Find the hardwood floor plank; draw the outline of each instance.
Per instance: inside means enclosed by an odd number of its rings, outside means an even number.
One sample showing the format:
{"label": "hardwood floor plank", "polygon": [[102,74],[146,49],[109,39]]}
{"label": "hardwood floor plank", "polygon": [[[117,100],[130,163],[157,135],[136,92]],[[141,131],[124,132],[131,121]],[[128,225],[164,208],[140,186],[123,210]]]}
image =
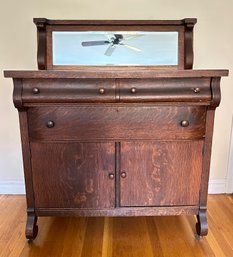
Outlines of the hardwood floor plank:
{"label": "hardwood floor plank", "polygon": [[104,227],[103,238],[102,253],[102,257],[111,257],[112,255],[113,233],[113,218],[109,217],[105,217],[104,220]]}
{"label": "hardwood floor plank", "polygon": [[148,241],[148,233],[145,228],[146,224],[143,217],[123,217],[114,219],[113,238],[113,257],[127,257],[131,256],[138,257],[144,256],[153,257],[152,247]]}
{"label": "hardwood floor plank", "polygon": [[199,240],[195,240],[195,226],[196,218],[192,216],[150,217],[109,217],[85,218],[41,217],[38,219],[39,233],[35,241],[31,244],[27,243],[24,232],[26,219],[26,205],[25,196],[16,196],[0,195],[0,257],[91,257],[180,257],[233,257],[233,195],[210,195],[208,199],[208,209],[209,235]]}
{"label": "hardwood floor plank", "polygon": [[83,245],[81,257],[102,257],[102,248],[103,240],[104,222],[104,218],[100,217],[96,218],[93,217],[88,219],[88,222],[85,235],[84,243]]}
{"label": "hardwood floor plank", "polygon": [[[226,196],[220,195],[222,196],[216,196],[216,200],[210,198],[209,203],[208,217],[209,221],[209,226],[211,226],[210,234],[207,240],[210,240],[211,238],[216,250],[216,252],[218,248],[219,254],[219,256],[232,256],[233,248],[233,219],[229,217],[233,217],[233,203],[228,203],[228,204],[225,202]],[[222,232],[220,235],[220,231]]]}
{"label": "hardwood floor plank", "polygon": [[149,238],[153,253],[153,257],[154,256],[164,257],[162,250],[162,247],[159,239],[158,230],[155,223],[153,219],[153,217],[150,217],[146,218],[147,227],[149,236]]}
{"label": "hardwood floor plank", "polygon": [[158,229],[159,240],[160,240],[164,257],[173,256],[192,256],[193,252],[192,253],[192,248],[190,247],[186,237],[190,238],[191,234],[193,237],[193,233],[189,234],[188,236],[187,231],[188,230],[183,229],[183,219],[185,219],[185,217],[180,216],[176,216],[174,217],[155,217],[154,219],[156,223],[156,225]]}

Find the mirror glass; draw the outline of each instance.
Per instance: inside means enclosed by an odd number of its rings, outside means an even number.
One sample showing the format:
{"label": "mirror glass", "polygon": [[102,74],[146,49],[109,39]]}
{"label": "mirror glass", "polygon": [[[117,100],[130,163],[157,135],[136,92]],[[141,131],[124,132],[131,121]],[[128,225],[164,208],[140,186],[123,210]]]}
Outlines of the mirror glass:
{"label": "mirror glass", "polygon": [[144,65],[163,66],[178,65],[178,32],[170,31],[153,32],[141,31],[84,31],[86,32],[78,31],[53,31],[52,33],[53,65],[68,65],[72,66],[81,65],[91,65],[95,66],[102,65]]}

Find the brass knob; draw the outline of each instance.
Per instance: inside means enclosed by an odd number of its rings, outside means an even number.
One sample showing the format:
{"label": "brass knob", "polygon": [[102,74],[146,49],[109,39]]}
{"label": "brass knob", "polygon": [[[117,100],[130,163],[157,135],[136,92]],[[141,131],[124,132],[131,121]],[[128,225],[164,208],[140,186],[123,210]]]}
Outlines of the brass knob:
{"label": "brass knob", "polygon": [[200,88],[197,87],[193,89],[193,92],[196,93],[200,93]]}
{"label": "brass knob", "polygon": [[109,173],[108,177],[110,178],[108,179],[114,179],[115,176],[114,173]]}
{"label": "brass knob", "polygon": [[46,125],[48,128],[53,128],[55,125],[54,121],[50,120],[49,120]]}
{"label": "brass knob", "polygon": [[180,123],[182,127],[188,127],[189,125],[189,121],[187,120],[182,120],[184,121],[180,121],[182,122]]}
{"label": "brass knob", "polygon": [[136,88],[134,87],[132,88],[131,89],[131,93],[134,93],[132,94],[136,93]]}
{"label": "brass knob", "polygon": [[39,94],[40,91],[39,88],[33,88],[32,91],[34,94]]}
{"label": "brass knob", "polygon": [[105,93],[105,89],[104,88],[100,88],[99,91],[100,94],[104,94]]}
{"label": "brass knob", "polygon": [[127,174],[126,176],[126,172],[121,172],[121,178],[126,178]]}

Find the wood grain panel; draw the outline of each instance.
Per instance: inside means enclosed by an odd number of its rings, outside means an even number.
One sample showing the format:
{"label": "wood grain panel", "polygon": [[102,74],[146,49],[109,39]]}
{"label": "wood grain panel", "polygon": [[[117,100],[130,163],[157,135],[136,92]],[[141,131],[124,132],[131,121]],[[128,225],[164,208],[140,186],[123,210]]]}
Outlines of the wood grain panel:
{"label": "wood grain panel", "polygon": [[122,142],[121,147],[121,171],[126,172],[127,176],[125,178],[121,178],[120,201],[122,206],[162,206],[185,205],[197,205],[199,201],[199,195],[202,167],[202,155],[203,141],[189,141],[183,142],[176,141],[172,142]]}
{"label": "wood grain panel", "polygon": [[[174,78],[166,79],[156,79],[119,79],[120,91],[120,102],[152,102],[157,101],[162,102],[171,101],[176,102],[180,101],[189,102],[206,102],[211,100],[210,82],[210,78],[196,78],[195,80],[192,78],[183,78],[182,80]],[[131,92],[133,88],[135,92]],[[194,90],[199,89],[197,92]]]}
{"label": "wood grain panel", "polygon": [[[90,102],[115,102],[115,88],[114,79],[35,79],[24,79],[22,99],[24,103],[59,103]],[[35,94],[32,90],[36,87],[39,91]],[[99,92],[103,89],[104,91]]]}
{"label": "wood grain panel", "polygon": [[114,198],[115,198],[114,179],[109,179],[109,173],[115,173],[115,163],[114,156],[115,146],[111,143],[85,143],[55,144],[47,143],[49,144],[31,143],[32,161],[32,170],[33,176],[36,207],[44,207],[93,208],[107,208],[114,207],[115,203]]}
{"label": "wood grain panel", "polygon": [[[90,106],[70,107],[48,107],[32,108],[28,109],[30,136],[32,140],[95,140],[99,139],[104,140],[109,140],[126,139],[130,140],[135,139],[137,140],[142,139],[190,139],[203,138],[205,130],[205,124],[206,108],[202,106],[193,106],[187,107],[179,106],[158,106],[154,107],[150,106],[112,107]],[[180,124],[182,120],[189,120],[189,127],[183,127]],[[54,122],[55,126],[52,128],[47,128],[46,123],[51,120]]]}

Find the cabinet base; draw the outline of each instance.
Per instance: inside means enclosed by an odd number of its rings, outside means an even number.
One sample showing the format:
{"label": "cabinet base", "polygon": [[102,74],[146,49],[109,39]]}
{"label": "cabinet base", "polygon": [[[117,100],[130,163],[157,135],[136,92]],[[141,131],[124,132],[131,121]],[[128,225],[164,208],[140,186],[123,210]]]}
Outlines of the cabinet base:
{"label": "cabinet base", "polygon": [[38,216],[56,216],[79,217],[90,217],[109,216],[113,217],[126,216],[161,216],[184,215],[196,215],[199,211],[199,206],[170,206],[161,207],[119,207],[106,209],[91,209],[69,208],[36,208],[34,213]]}
{"label": "cabinet base", "polygon": [[196,232],[197,232],[196,238],[199,240],[202,236],[206,236],[208,232],[208,226],[206,214],[206,208],[202,208],[198,210],[197,206],[184,206],[182,207],[149,207],[150,211],[146,208],[140,208],[124,207],[105,210],[104,209],[100,210],[87,210],[73,209],[39,208],[34,211],[36,212],[28,212],[27,216],[26,233],[25,233],[29,243],[33,241],[37,237],[38,231],[37,220],[38,216],[66,216],[70,217],[87,216],[96,216],[94,217],[103,216],[159,216],[182,215],[188,215],[197,214]]}

